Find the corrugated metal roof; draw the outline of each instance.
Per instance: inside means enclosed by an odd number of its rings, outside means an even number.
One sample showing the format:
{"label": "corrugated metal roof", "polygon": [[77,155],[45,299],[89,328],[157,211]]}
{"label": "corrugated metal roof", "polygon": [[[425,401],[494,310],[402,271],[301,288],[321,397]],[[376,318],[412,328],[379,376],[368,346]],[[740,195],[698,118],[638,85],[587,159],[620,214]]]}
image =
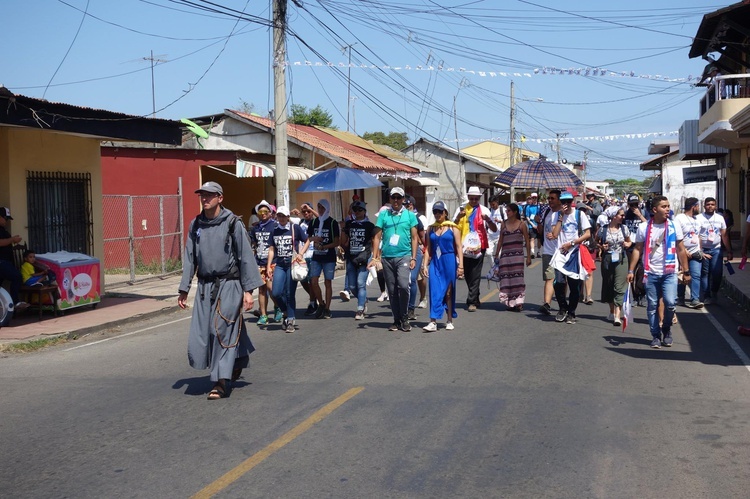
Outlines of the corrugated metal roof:
{"label": "corrugated metal roof", "polygon": [[[393,175],[401,177],[408,177],[420,175],[418,170],[383,157],[372,151],[349,143],[314,127],[294,124],[289,124],[287,128],[287,135],[301,143],[311,146],[348,161],[354,168],[358,168],[374,174],[385,175]],[[231,109],[231,112],[242,118],[264,126],[271,130],[275,127],[274,121],[268,118],[252,115]]]}

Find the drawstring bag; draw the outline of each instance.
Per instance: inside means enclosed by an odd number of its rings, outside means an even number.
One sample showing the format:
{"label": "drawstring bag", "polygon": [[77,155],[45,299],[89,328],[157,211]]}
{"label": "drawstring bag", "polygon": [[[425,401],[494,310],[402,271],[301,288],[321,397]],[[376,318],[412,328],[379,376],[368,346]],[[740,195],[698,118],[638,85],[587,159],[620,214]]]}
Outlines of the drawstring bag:
{"label": "drawstring bag", "polygon": [[291,266],[291,276],[294,281],[302,281],[307,278],[308,274],[308,268],[305,262],[300,262],[294,261]]}

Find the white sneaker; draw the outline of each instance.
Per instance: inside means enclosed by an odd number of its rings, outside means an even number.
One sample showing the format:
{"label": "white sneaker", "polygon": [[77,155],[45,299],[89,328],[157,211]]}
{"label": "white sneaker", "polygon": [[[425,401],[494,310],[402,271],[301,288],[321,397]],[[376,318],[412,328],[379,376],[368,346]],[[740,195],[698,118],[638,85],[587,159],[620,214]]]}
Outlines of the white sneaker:
{"label": "white sneaker", "polygon": [[610,322],[612,322],[614,319],[614,315],[615,314],[611,313],[607,316],[607,321]]}
{"label": "white sneaker", "polygon": [[377,299],[378,302],[382,302],[388,299],[388,293],[384,291]]}
{"label": "white sneaker", "polygon": [[446,325],[445,329],[448,330],[453,330],[455,329],[453,324],[452,322],[448,322]]}
{"label": "white sneaker", "polygon": [[342,301],[346,302],[350,301],[351,297],[351,296],[348,290],[342,290],[339,294]]}
{"label": "white sneaker", "polygon": [[420,301],[418,305],[418,308],[424,309],[427,308],[427,301],[428,300],[424,299]]}
{"label": "white sneaker", "polygon": [[437,331],[438,328],[436,323],[434,322],[430,322],[430,323],[422,328],[425,332],[433,332]]}

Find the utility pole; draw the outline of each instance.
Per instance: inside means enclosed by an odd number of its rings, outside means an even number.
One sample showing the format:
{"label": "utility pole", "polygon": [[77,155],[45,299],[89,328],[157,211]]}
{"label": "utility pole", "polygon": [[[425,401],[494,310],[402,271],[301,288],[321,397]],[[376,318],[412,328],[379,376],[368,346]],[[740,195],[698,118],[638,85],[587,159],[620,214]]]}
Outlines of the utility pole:
{"label": "utility pole", "polygon": [[143,60],[150,61],[151,65],[151,78],[152,100],[152,118],[155,118],[156,109],[155,102],[155,84],[154,71],[155,63],[163,63],[168,61],[164,59],[155,58],[152,49],[150,52],[150,57],[143,57]]}
{"label": "utility pole", "polygon": [[556,134],[557,140],[556,145],[557,159],[557,163],[561,165],[561,153],[560,144],[561,138],[567,137],[568,133],[569,132],[564,132],[566,133],[558,133]]}
{"label": "utility pole", "polygon": [[357,44],[357,42],[342,47],[342,51],[346,51],[348,48],[348,62],[347,69],[348,67],[347,90],[347,132],[351,131],[349,126],[350,120],[350,106],[352,106],[351,91],[351,50],[353,46]]}
{"label": "utility pole", "polygon": [[351,102],[352,120],[352,130],[355,135],[356,135],[356,123],[355,104],[358,97],[354,96],[350,98]]}
{"label": "utility pole", "polygon": [[508,168],[515,164],[515,111],[514,88],[514,83],[511,79],[510,86],[510,151],[510,156]]}
{"label": "utility pole", "polygon": [[587,178],[587,162],[588,150],[585,150],[583,156],[583,163],[582,168],[583,174],[583,178],[584,190],[583,188],[584,194],[584,199],[585,199],[587,184],[586,186]]}
{"label": "utility pole", "polygon": [[456,96],[454,96],[454,128],[456,143],[456,147],[458,158],[458,184],[457,203],[459,207],[463,201],[463,197],[466,191],[466,185],[465,170],[461,155],[459,142],[457,128],[457,106],[456,104],[458,93],[466,84],[467,80],[462,78]]}
{"label": "utility pole", "polygon": [[287,123],[287,101],[285,81],[286,53],[285,37],[287,16],[287,0],[273,0],[273,44],[274,92],[275,146],[276,182],[276,206],[289,206],[288,152]]}

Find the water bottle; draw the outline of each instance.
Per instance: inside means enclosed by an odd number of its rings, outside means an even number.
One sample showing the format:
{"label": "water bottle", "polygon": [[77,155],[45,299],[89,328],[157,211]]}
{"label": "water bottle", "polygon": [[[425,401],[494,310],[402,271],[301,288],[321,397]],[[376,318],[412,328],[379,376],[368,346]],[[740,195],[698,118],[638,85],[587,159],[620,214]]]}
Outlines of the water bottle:
{"label": "water bottle", "polygon": [[735,272],[735,271],[730,261],[728,260],[725,261],[725,266],[729,275],[733,275]]}
{"label": "water bottle", "polygon": [[745,255],[741,260],[740,264],[739,265],[739,270],[744,270],[747,261],[747,257]]}

